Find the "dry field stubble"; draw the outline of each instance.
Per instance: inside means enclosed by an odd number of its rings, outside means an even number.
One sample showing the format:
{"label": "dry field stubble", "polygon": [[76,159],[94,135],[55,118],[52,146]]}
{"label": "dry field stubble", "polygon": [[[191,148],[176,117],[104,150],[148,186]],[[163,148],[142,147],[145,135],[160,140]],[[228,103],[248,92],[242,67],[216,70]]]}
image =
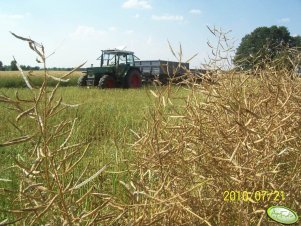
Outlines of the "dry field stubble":
{"label": "dry field stubble", "polygon": [[[0,88],[15,88],[26,87],[26,85],[24,81],[20,75],[19,71],[0,71]],[[43,70],[39,70],[41,71],[33,71],[31,77],[29,71],[24,71],[24,74],[28,76],[28,77],[31,81],[33,85],[39,86],[42,84],[43,80]],[[78,78],[82,75],[82,72],[78,71],[77,71],[73,73],[74,74],[70,77],[70,81],[67,83],[63,83],[60,85],[65,86],[75,86],[77,83]],[[67,73],[66,71],[49,71],[49,74],[56,77],[59,77]],[[50,79],[49,78],[48,86],[55,86],[56,82]]]}
{"label": "dry field stubble", "polygon": [[[175,225],[272,225],[266,215],[266,209],[272,205],[284,205],[300,212],[301,207],[300,178],[301,168],[300,164],[301,128],[301,83],[300,78],[292,78],[291,72],[270,70],[266,69],[256,78],[252,75],[241,74],[238,78],[236,73],[227,73],[218,79],[215,84],[191,84],[191,92],[187,95],[186,102],[181,111],[177,110],[166,113],[163,109],[172,106],[172,100],[164,92],[157,94],[157,106],[148,122],[146,131],[139,135],[138,139],[133,148],[138,159],[131,166],[133,173],[128,192],[133,198],[132,207],[128,217],[130,224],[136,220],[141,225],[152,224]],[[246,191],[256,193],[256,191],[282,191],[286,199],[262,198],[255,200],[254,196],[250,196],[250,201],[237,201],[237,197],[232,201],[225,201],[225,191]],[[202,101],[198,97],[202,94]]]}

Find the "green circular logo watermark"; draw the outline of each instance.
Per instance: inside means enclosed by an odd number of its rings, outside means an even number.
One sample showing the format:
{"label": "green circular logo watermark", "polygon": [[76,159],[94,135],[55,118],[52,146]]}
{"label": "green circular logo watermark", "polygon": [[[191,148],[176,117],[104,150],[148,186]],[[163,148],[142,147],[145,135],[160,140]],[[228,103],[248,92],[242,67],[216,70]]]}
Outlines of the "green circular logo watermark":
{"label": "green circular logo watermark", "polygon": [[268,208],[267,213],[270,218],[277,222],[284,224],[292,224],[297,222],[298,221],[298,217],[297,213],[290,209],[284,206],[272,206]]}

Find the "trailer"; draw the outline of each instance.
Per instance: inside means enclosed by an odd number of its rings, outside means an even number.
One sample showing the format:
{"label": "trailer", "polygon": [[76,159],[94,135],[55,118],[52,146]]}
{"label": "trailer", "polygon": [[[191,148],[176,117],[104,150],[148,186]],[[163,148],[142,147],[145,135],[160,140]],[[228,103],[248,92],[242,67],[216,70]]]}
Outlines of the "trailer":
{"label": "trailer", "polygon": [[145,83],[150,83],[156,79],[160,81],[162,84],[166,84],[169,80],[170,77],[177,77],[181,76],[185,74],[186,69],[189,70],[189,63],[183,63],[171,61],[159,60],[148,60],[146,61],[141,60],[133,62],[135,63],[135,67],[139,68],[140,71],[142,76],[142,82]]}

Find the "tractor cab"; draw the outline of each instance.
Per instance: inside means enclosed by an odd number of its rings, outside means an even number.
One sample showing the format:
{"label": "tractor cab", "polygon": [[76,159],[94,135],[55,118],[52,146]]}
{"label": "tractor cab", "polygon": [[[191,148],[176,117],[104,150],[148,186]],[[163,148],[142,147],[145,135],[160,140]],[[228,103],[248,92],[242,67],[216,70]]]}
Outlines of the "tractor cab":
{"label": "tractor cab", "polygon": [[101,55],[97,60],[100,60],[100,67],[108,66],[112,66],[117,65],[115,66],[123,65],[134,66],[134,62],[137,58],[138,60],[140,59],[136,57],[133,52],[120,50],[114,49],[116,50],[102,50],[102,54]]}
{"label": "tractor cab", "polygon": [[121,50],[114,49],[112,50],[102,50],[101,56],[96,60],[100,60],[100,67],[115,67],[115,72],[118,77],[123,75],[123,74],[129,70],[129,68],[134,66],[134,61],[138,59],[140,59],[135,56],[134,57],[134,52]]}
{"label": "tractor cab", "polygon": [[102,50],[102,55],[96,59],[100,61],[100,67],[91,67],[86,69],[86,74],[80,78],[78,82],[79,86],[97,86],[100,88],[113,88],[117,87],[132,88],[137,88],[141,87],[142,82],[141,73],[139,68],[135,67],[134,63],[138,58],[134,54],[134,52],[115,49],[111,50]]}

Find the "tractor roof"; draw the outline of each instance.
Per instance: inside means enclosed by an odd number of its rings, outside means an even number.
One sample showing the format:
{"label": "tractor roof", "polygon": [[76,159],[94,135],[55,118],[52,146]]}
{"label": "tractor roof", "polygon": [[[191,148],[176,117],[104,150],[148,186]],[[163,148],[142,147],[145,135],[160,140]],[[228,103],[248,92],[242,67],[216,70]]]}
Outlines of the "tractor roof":
{"label": "tractor roof", "polygon": [[134,54],[134,52],[130,51],[121,50],[117,49],[106,49],[108,50],[103,50],[102,49],[103,53],[106,53],[119,54],[117,53],[121,54],[119,53],[124,54]]}

